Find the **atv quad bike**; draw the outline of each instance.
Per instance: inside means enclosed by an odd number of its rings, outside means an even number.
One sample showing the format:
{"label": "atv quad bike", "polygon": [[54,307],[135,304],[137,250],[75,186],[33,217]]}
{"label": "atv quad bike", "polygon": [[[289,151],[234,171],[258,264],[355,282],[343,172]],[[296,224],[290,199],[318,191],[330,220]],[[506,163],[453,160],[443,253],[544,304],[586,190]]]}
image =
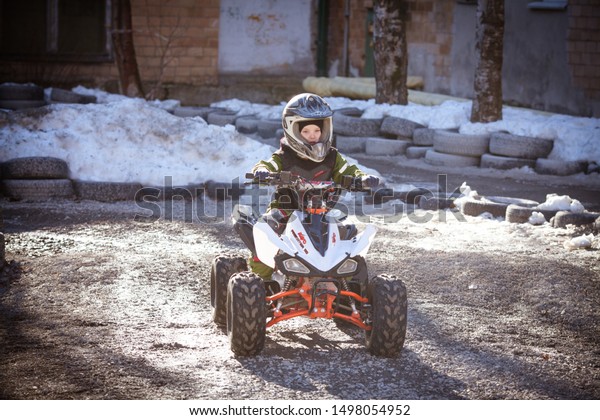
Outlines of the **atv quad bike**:
{"label": "atv quad bike", "polygon": [[270,279],[263,279],[248,269],[245,257],[226,254],[215,257],[211,272],[211,300],[213,319],[219,326],[226,326],[231,349],[238,356],[257,355],[264,347],[266,329],[277,323],[296,317],[325,318],[352,324],[364,330],[366,346],[371,354],[389,357],[397,355],[403,347],[407,324],[407,297],[405,285],[400,279],[382,274],[369,279],[365,258],[377,229],[369,224],[360,235],[354,225],[341,223],[345,217],[335,206],[342,191],[363,191],[359,178],[345,177],[341,186],[329,181],[309,181],[288,172],[270,173],[260,184],[276,186],[278,191],[287,191],[299,210],[291,211],[285,224],[268,217],[256,218],[250,206],[237,205],[234,211],[235,228],[254,257],[275,270]]}

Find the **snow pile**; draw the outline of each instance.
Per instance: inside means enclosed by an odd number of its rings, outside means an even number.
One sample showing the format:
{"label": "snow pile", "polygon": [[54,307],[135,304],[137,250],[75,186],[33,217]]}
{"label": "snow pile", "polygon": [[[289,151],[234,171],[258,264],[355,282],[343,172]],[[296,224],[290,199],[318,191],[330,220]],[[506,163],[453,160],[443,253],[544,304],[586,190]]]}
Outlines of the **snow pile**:
{"label": "snow pile", "polygon": [[[97,104],[56,104],[46,107],[35,117],[22,117],[0,111],[0,161],[26,156],[48,156],[64,159],[70,165],[72,179],[115,182],[138,182],[148,185],[163,185],[165,177],[172,177],[172,185],[187,185],[212,179],[218,181],[230,181],[245,174],[258,160],[268,158],[274,149],[237,132],[233,126],[220,127],[208,124],[200,118],[178,118],[168,112],[179,106],[178,100],[146,101],[77,86],[73,92],[97,97]],[[365,118],[381,118],[387,115],[406,118],[432,128],[460,130],[467,133],[488,132],[504,130],[516,134],[555,139],[555,147],[550,157],[565,160],[581,159],[600,162],[600,120],[556,115],[549,116],[531,111],[506,107],[503,121],[487,124],[473,124],[469,122],[471,102],[447,101],[437,106],[375,104],[374,100],[350,100],[346,98],[328,97],[327,101],[333,109],[353,107],[363,110]],[[255,115],[262,119],[280,119],[285,102],[276,105],[254,104],[237,98],[210,104],[236,112],[239,115]]]}
{"label": "snow pile", "polygon": [[531,215],[528,220],[528,224],[529,223],[533,225],[542,225],[547,222],[544,215],[542,213],[533,211]]}
{"label": "snow pile", "polygon": [[237,116],[254,115],[260,119],[280,119],[286,103],[282,103],[278,106],[274,106],[263,104],[254,104],[247,101],[236,99],[231,99],[223,101],[212,103],[211,107],[223,108],[236,113]]}
{"label": "snow pile", "polygon": [[469,187],[465,181],[459,188],[461,195],[453,201],[456,208],[462,211],[464,202],[471,198],[478,198],[479,194],[474,190],[472,190],[470,186]]}
{"label": "snow pile", "polygon": [[368,118],[382,118],[388,115],[411,120],[433,129],[457,129],[460,133],[471,134],[488,134],[502,131],[521,136],[526,136],[554,140],[554,148],[548,158],[566,161],[583,161],[600,162],[600,119],[594,118],[575,117],[564,115],[543,113],[531,110],[511,107],[503,107],[503,120],[491,123],[470,123],[471,107],[471,102],[448,101],[436,106],[427,106],[410,103],[406,106],[384,104],[376,105],[372,99],[366,103],[357,103],[356,107],[365,110],[363,117]]}
{"label": "snow pile", "polygon": [[51,105],[47,114],[35,119],[23,119],[20,124],[10,124],[0,130],[0,160],[30,156],[46,156],[64,159],[69,164],[72,179],[117,182],[135,181],[147,185],[163,185],[165,177],[172,177],[173,186],[201,182],[209,179],[222,180],[231,180],[238,176],[242,179],[244,175],[256,161],[270,156],[273,149],[238,133],[233,126],[221,127],[207,124],[202,118],[181,119],[141,99],[122,99],[99,104],[80,105],[62,104]]}
{"label": "snow pile", "polygon": [[564,242],[564,248],[568,250],[572,250],[589,248],[592,246],[594,239],[594,234],[589,234],[573,238]]}
{"label": "snow pile", "polygon": [[560,196],[556,194],[548,194],[546,197],[546,201],[537,206],[538,209],[545,210],[570,211],[574,213],[581,213],[585,211],[584,207],[579,200],[573,199],[569,196],[565,195]]}

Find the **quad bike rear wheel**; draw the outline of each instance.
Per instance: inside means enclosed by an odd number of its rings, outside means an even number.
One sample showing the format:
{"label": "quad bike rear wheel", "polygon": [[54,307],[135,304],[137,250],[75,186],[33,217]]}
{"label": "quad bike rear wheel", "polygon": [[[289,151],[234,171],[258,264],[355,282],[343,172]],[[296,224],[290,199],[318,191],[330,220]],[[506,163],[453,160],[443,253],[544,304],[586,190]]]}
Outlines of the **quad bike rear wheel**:
{"label": "quad bike rear wheel", "polygon": [[236,273],[247,270],[247,265],[246,261],[243,257],[227,254],[216,256],[213,262],[211,270],[211,296],[212,316],[213,320],[218,326],[226,326],[226,311],[227,287],[230,277]]}
{"label": "quad bike rear wheel", "polygon": [[401,280],[385,275],[379,275],[370,280],[368,288],[368,297],[372,306],[371,323],[372,329],[365,332],[366,346],[370,353],[376,356],[393,357],[399,354],[404,344],[407,326],[407,297],[406,288]]}
{"label": "quad bike rear wheel", "polygon": [[227,331],[231,349],[236,356],[252,356],[258,354],[264,348],[266,329],[266,294],[263,280],[257,275],[251,272],[242,272],[234,275],[230,278],[227,290]]}

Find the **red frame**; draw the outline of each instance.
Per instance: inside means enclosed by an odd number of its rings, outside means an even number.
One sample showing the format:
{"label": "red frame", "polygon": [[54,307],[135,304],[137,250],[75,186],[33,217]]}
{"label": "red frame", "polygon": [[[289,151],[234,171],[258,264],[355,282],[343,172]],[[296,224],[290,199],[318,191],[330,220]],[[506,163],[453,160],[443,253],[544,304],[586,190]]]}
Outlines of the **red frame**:
{"label": "red frame", "polygon": [[[371,330],[371,327],[366,325],[361,318],[357,311],[351,315],[346,315],[334,312],[333,303],[336,297],[327,293],[326,299],[317,299],[314,306],[313,312],[309,313],[309,309],[293,309],[289,312],[284,314],[280,311],[274,311],[274,317],[265,325],[268,327],[285,320],[301,316],[307,316],[310,318],[327,318],[325,319],[339,318],[351,323],[365,330]],[[293,296],[301,296],[307,303],[309,308],[313,307],[313,303],[312,294],[300,288],[278,293],[266,297],[267,302],[272,303],[283,298]],[[341,290],[338,294],[349,297],[363,303],[368,303],[368,299],[364,298],[353,292]]]}

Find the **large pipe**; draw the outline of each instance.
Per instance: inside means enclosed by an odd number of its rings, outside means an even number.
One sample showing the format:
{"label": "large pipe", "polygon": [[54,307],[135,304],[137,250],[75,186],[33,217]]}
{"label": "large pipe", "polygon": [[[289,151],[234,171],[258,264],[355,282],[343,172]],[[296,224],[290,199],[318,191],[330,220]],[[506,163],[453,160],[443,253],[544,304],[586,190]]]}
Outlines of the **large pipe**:
{"label": "large pipe", "polygon": [[351,0],[345,0],[344,23],[344,33],[343,54],[342,58],[343,62],[343,76],[348,77],[349,75],[349,37],[350,3]]}
{"label": "large pipe", "polygon": [[317,55],[317,76],[327,76],[327,60],[328,34],[329,0],[319,0],[318,7],[318,32]]}

